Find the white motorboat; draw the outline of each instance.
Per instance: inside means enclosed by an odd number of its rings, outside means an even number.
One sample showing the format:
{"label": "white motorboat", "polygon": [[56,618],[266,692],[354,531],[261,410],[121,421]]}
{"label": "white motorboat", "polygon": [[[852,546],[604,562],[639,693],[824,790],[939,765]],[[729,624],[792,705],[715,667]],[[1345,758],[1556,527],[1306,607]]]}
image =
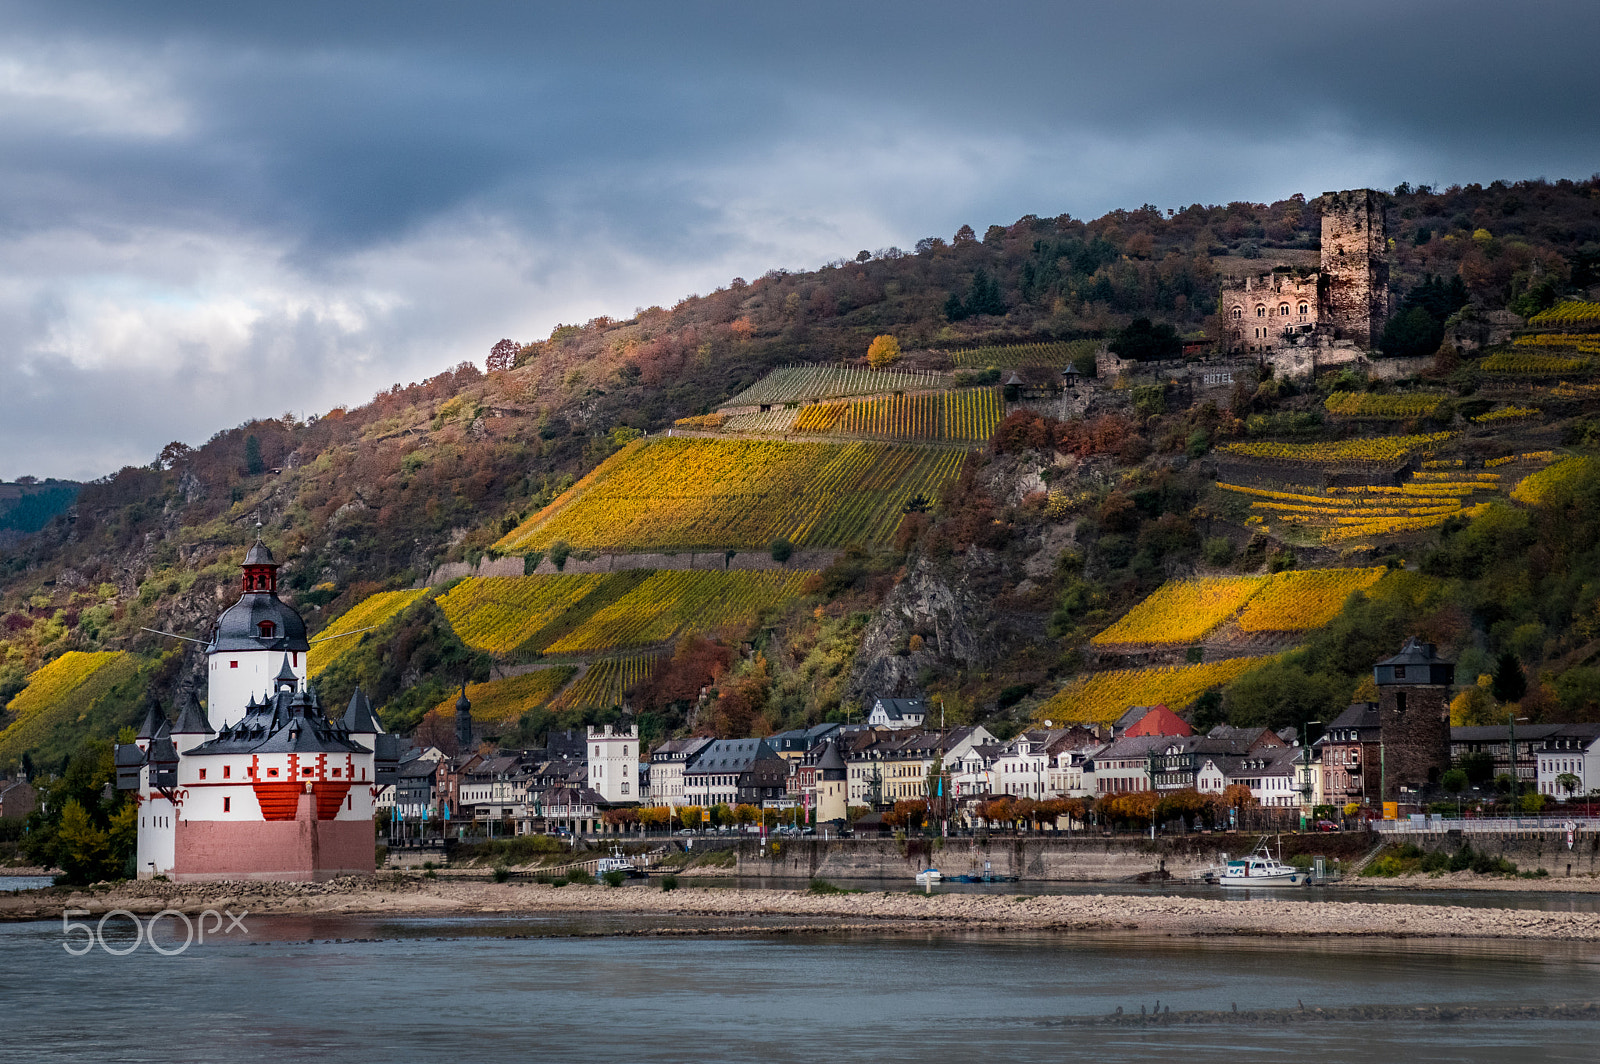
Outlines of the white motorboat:
{"label": "white motorboat", "polygon": [[919,885],[939,884],[942,880],[942,875],[939,869],[930,867],[916,873],[915,880]]}
{"label": "white motorboat", "polygon": [[1272,855],[1264,841],[1248,856],[1228,861],[1216,880],[1224,887],[1247,887],[1300,886],[1309,882],[1310,874],[1287,864]]}
{"label": "white motorboat", "polygon": [[638,870],[633,861],[622,853],[619,847],[614,846],[611,856],[600,858],[597,863],[596,874],[597,878],[613,871],[621,872],[628,876],[638,875]]}

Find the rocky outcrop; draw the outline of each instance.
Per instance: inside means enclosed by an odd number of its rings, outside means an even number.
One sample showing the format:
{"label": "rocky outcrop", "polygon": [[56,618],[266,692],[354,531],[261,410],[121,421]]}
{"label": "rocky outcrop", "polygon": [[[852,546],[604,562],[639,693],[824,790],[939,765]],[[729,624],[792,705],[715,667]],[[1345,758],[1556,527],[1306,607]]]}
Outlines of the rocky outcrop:
{"label": "rocky outcrop", "polygon": [[987,607],[972,593],[967,582],[958,575],[942,573],[933,561],[923,557],[891,592],[864,632],[847,691],[849,697],[860,698],[872,695],[909,695],[915,691],[919,672],[945,662],[970,667],[987,662],[994,654]]}

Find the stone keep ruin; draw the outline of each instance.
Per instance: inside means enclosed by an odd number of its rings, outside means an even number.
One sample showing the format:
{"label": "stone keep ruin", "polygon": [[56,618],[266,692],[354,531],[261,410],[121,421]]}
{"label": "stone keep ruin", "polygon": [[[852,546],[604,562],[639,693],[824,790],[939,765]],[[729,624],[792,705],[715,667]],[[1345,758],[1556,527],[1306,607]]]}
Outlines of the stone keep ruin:
{"label": "stone keep ruin", "polygon": [[1388,198],[1381,192],[1362,189],[1326,193],[1314,202],[1321,215],[1320,263],[1316,270],[1297,270],[1283,265],[1242,278],[1242,283],[1223,287],[1220,296],[1224,347],[1231,352],[1269,353],[1295,347],[1345,347],[1373,350],[1389,313],[1387,237],[1384,213]]}

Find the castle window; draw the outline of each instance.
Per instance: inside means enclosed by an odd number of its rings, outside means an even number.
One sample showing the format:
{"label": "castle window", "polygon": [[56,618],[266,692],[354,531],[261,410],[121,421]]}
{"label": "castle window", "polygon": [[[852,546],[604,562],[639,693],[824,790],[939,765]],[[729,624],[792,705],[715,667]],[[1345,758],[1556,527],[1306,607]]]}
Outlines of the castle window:
{"label": "castle window", "polygon": [[1290,313],[1290,307],[1288,303],[1281,303],[1279,310],[1280,316],[1288,316]]}
{"label": "castle window", "polygon": [[1232,308],[1231,315],[1234,319],[1238,319],[1242,318],[1242,308],[1235,306],[1237,307]]}
{"label": "castle window", "polygon": [[1300,302],[1298,309],[1299,315],[1304,318],[1308,313],[1308,304],[1304,302]]}
{"label": "castle window", "polygon": [[1263,305],[1258,305],[1256,309],[1257,317],[1262,318],[1266,316],[1266,307]]}
{"label": "castle window", "polygon": [[231,777],[231,766],[226,766],[226,764],[223,768],[223,778],[227,779]]}
{"label": "castle window", "polygon": [[239,668],[237,660],[230,660],[229,665],[230,669],[235,669]]}
{"label": "castle window", "polygon": [[1396,707],[1397,713],[1404,713],[1406,710],[1406,692],[1398,692],[1396,696]]}
{"label": "castle window", "polygon": [[1398,665],[1394,667],[1394,673],[1395,679],[1403,679],[1406,675],[1406,667],[1403,665]]}
{"label": "castle window", "polygon": [[199,771],[199,780],[206,780],[207,770],[202,767]]}
{"label": "castle window", "polygon": [[334,768],[332,771],[332,776],[336,777],[340,777],[342,773],[342,770],[338,768]]}
{"label": "castle window", "polygon": [[275,623],[271,621],[263,621],[258,624],[259,633],[262,638],[272,638],[275,633]]}
{"label": "castle window", "polygon": [[313,768],[307,767],[302,769],[302,776],[311,776],[313,773]]}
{"label": "castle window", "polygon": [[231,812],[231,798],[227,797],[224,797],[223,802],[223,812]]}
{"label": "castle window", "polygon": [[279,770],[276,768],[270,768],[266,771],[269,777],[277,777],[279,774]]}

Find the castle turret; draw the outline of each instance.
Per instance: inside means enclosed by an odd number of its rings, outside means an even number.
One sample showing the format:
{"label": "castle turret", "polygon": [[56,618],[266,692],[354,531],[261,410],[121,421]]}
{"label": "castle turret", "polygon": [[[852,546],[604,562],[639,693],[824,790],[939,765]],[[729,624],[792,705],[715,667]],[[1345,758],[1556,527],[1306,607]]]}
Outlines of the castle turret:
{"label": "castle turret", "polygon": [[1337,338],[1351,340],[1363,348],[1376,348],[1389,312],[1389,277],[1387,233],[1385,219],[1387,196],[1370,188],[1326,193],[1318,201],[1321,211],[1320,285],[1324,296],[1326,324],[1331,326]]}
{"label": "castle turret", "polygon": [[171,728],[171,734],[178,752],[184,754],[205,741],[216,732],[211,726],[196,694],[191,692],[177,723]]}
{"label": "castle turret", "polygon": [[267,546],[258,539],[249,549],[242,565],[241,598],[218,618],[208,650],[209,663],[207,711],[210,725],[218,730],[241,720],[248,702],[260,692],[274,689],[274,669],[280,682],[287,673],[296,687],[306,678],[306,655],[309,649],[305,624],[297,612],[279,599],[277,591],[277,564]]}
{"label": "castle turret", "polygon": [[829,740],[818,760],[816,770],[817,824],[846,819],[848,815],[848,790],[847,767],[834,742]]}

